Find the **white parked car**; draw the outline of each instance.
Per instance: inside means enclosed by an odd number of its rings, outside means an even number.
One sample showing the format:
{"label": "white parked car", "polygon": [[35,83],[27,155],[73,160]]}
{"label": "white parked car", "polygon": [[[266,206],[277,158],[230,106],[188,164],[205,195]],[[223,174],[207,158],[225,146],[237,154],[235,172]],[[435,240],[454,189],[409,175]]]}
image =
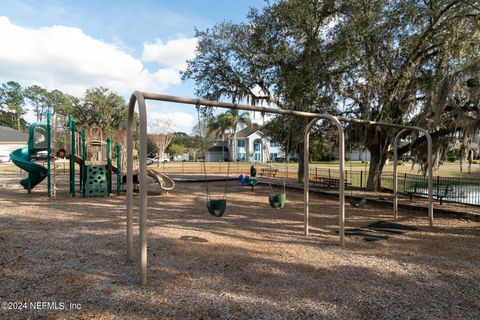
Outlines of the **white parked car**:
{"label": "white parked car", "polygon": [[148,158],[147,160],[147,164],[151,164],[161,162],[159,163],[165,162],[169,162],[170,160],[169,158],[165,157],[162,158],[156,157],[152,158]]}

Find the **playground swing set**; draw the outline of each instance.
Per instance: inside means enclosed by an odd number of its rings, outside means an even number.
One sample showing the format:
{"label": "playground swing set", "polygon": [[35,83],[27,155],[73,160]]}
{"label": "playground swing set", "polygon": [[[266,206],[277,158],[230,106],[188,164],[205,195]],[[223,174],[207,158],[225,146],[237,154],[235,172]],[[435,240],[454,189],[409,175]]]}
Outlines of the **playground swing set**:
{"label": "playground swing set", "polygon": [[[406,130],[418,130],[427,137],[428,156],[428,175],[429,225],[433,226],[432,162],[432,140],[427,130],[419,127],[401,125],[357,119],[341,118],[328,114],[323,114],[246,105],[201,99],[196,99],[135,91],[130,98],[127,117],[127,202],[126,210],[127,220],[126,234],[127,238],[127,256],[130,261],[134,261],[133,222],[133,188],[130,182],[133,181],[133,132],[135,107],[138,106],[139,124],[139,155],[141,160],[139,164],[139,173],[138,177],[140,182],[139,195],[139,231],[140,249],[139,260],[140,270],[139,275],[141,285],[147,285],[147,190],[142,182],[146,181],[147,171],[146,157],[147,153],[147,114],[145,100],[152,100],[193,105],[197,107],[201,105],[212,107],[253,111],[259,111],[264,113],[282,114],[312,119],[304,130],[304,158],[309,159],[309,137],[312,127],[321,119],[327,119],[333,121],[337,129],[339,145],[339,180],[344,181],[345,156],[345,144],[344,131],[341,121],[365,125],[382,126],[401,129],[396,138]],[[340,245],[345,246],[345,184],[339,183],[339,231]],[[309,179],[304,179],[304,235],[309,236]],[[209,199],[207,191],[207,207],[213,208],[214,215],[223,215],[226,209],[226,191],[222,199]],[[394,175],[394,220],[398,217],[397,196],[397,182]],[[394,144],[394,171],[396,174],[396,144]],[[304,172],[309,172],[309,161],[304,161]],[[221,200],[216,203],[211,202]]]}

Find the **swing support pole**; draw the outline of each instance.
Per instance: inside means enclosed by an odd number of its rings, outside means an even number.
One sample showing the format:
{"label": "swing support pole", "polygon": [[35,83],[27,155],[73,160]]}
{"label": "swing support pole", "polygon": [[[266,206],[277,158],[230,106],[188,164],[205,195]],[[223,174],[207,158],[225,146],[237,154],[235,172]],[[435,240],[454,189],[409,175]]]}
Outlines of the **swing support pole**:
{"label": "swing support pole", "polygon": [[309,236],[309,160],[309,138],[312,127],[321,119],[327,119],[333,121],[337,128],[339,147],[339,222],[339,228],[340,246],[345,246],[344,234],[345,235],[344,229],[345,221],[345,194],[344,196],[345,188],[344,179],[345,157],[345,149],[344,128],[338,119],[334,116],[325,114],[311,120],[304,132],[304,228],[305,236]]}

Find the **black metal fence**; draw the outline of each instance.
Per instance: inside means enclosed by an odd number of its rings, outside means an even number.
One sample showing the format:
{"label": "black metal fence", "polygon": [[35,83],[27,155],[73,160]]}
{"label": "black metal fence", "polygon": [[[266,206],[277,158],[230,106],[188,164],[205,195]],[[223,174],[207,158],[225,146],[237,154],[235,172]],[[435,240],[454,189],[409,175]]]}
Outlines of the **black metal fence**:
{"label": "black metal fence", "polygon": [[[480,205],[480,179],[453,177],[449,177],[433,176],[433,190],[434,198],[444,201],[476,205]],[[398,191],[407,194],[412,194],[419,196],[426,197],[428,192],[428,181],[426,176],[421,175],[407,174],[405,173],[398,176]],[[393,190],[393,174],[382,174],[382,188]]]}
{"label": "black metal fence", "polygon": [[[480,206],[480,179],[468,178],[433,176],[433,190],[434,198],[438,200],[459,203],[476,205]],[[427,176],[422,175],[408,174],[399,174],[397,179],[398,187],[398,192],[408,195],[412,195],[426,198],[428,195],[428,181]],[[362,190],[366,188],[368,177],[368,171],[362,170],[346,170],[344,175],[345,181],[347,187],[360,189]],[[339,170],[319,168],[311,168],[309,174],[310,181],[334,181],[339,178]],[[390,172],[384,172],[381,177],[381,188],[385,190],[393,190],[393,174]],[[336,185],[332,183],[332,186],[338,186]]]}

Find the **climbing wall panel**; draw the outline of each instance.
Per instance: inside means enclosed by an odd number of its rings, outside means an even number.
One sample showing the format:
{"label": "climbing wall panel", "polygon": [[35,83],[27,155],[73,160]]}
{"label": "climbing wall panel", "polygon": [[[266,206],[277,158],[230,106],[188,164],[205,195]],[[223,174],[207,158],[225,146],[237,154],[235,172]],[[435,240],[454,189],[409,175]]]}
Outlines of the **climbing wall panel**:
{"label": "climbing wall panel", "polygon": [[108,194],[107,177],[106,172],[107,174],[107,167],[104,165],[97,166],[87,165],[85,168],[85,196],[88,197],[107,196]]}

